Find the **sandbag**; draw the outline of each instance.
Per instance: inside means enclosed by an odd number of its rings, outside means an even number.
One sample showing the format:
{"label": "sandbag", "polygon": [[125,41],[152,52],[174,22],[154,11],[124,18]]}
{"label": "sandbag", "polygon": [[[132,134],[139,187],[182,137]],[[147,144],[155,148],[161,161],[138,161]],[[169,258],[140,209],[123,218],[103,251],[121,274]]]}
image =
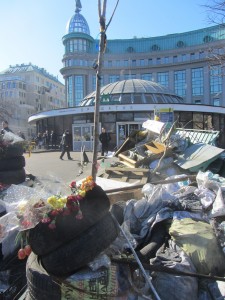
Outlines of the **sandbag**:
{"label": "sandbag", "polygon": [[199,273],[206,274],[212,274],[220,276],[224,276],[225,272],[225,258],[221,248],[218,243],[216,237],[210,224],[201,221],[197,221],[189,218],[184,218],[179,220],[175,219],[173,220],[169,230],[169,233],[175,242],[191,259],[196,269]]}

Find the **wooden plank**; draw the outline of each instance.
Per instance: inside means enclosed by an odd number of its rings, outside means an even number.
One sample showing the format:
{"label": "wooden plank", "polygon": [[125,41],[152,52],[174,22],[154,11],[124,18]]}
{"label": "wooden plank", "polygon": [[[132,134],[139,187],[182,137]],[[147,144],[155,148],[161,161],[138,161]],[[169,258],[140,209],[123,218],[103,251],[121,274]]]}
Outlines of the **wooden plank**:
{"label": "wooden plank", "polygon": [[115,171],[126,172],[130,172],[128,171],[136,172],[149,173],[149,169],[141,168],[131,168],[115,167],[109,167],[105,169],[105,172],[108,173],[109,171],[113,171],[117,170]]}
{"label": "wooden plank", "polygon": [[127,177],[129,176],[124,176],[120,179],[122,180],[120,181],[127,182],[129,178]]}

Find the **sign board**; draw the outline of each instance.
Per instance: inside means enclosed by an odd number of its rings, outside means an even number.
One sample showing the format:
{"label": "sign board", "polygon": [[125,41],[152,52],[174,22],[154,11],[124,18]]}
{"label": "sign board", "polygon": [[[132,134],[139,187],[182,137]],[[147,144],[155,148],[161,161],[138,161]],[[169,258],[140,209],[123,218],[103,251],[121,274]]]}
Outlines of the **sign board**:
{"label": "sign board", "polygon": [[154,119],[160,121],[164,123],[166,123],[166,128],[170,128],[174,121],[174,112],[172,108],[164,108],[160,109],[155,109],[154,112]]}

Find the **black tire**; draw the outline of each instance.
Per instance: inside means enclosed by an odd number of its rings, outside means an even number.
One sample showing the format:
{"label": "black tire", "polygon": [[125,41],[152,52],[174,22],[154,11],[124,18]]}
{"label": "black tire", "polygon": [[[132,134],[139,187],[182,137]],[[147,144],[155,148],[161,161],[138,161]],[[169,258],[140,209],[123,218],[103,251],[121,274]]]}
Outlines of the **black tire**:
{"label": "black tire", "polygon": [[8,146],[2,149],[4,150],[0,152],[0,159],[8,158],[19,157],[17,156],[22,156],[24,152],[24,148],[23,145],[19,144],[10,144],[12,145],[8,145]]}
{"label": "black tire", "polygon": [[1,171],[0,174],[0,182],[6,184],[19,184],[24,182],[26,178],[26,173],[24,168],[23,168],[19,170],[9,171]]}
{"label": "black tire", "polygon": [[58,276],[68,276],[72,274],[79,269],[83,267],[93,260],[93,259],[103,251],[110,246],[111,243],[115,240],[118,235],[118,228],[113,218],[109,212],[97,223],[74,239],[56,250],[45,256],[41,257],[41,261],[44,267],[48,273]]}
{"label": "black tire", "polygon": [[31,253],[27,261],[26,272],[28,291],[28,293],[26,297],[27,300],[50,300],[48,299],[57,300],[61,300],[61,293],[60,286],[54,282],[52,278],[41,265],[38,260],[38,257],[33,253]]}
{"label": "black tire", "polygon": [[22,169],[24,166],[25,168],[25,160],[24,156],[19,156],[17,157],[1,159],[0,162],[0,171],[10,171]]}
{"label": "black tire", "polygon": [[109,212],[110,202],[106,194],[100,186],[95,186],[91,191],[87,192],[86,197],[80,201],[80,207],[83,215],[83,219],[77,221],[76,216],[77,212],[75,212],[70,215],[64,216],[60,215],[56,217],[56,228],[53,230],[48,228],[48,224],[40,223],[34,228],[29,231],[29,243],[31,247],[33,252],[38,255],[45,255],[55,250],[62,245],[71,240],[89,228],[98,221]]}
{"label": "black tire", "polygon": [[117,220],[121,226],[124,221],[124,211],[126,204],[126,202],[124,201],[119,201],[113,204],[112,205],[110,209],[110,211],[112,214]]}

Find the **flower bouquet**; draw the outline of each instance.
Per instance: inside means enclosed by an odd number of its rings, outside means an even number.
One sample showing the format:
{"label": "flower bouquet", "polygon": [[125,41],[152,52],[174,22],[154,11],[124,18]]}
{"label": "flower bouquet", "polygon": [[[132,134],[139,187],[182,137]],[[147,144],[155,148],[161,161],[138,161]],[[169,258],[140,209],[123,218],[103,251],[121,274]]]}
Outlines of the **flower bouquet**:
{"label": "flower bouquet", "polygon": [[[101,219],[108,213],[110,206],[110,202],[106,194],[101,187],[96,184],[91,176],[85,178],[79,186],[74,180],[70,185],[71,194],[66,196],[60,194],[50,195],[41,189],[36,191],[32,188],[23,187],[23,193],[15,192],[13,198],[11,194],[7,199],[11,200],[6,202],[6,211],[16,217],[17,223],[17,227],[24,242],[23,244],[29,245],[34,253],[38,255],[45,255],[71,240],[86,230]],[[24,252],[20,248],[20,257],[24,257]],[[2,226],[2,237],[7,235]],[[16,201],[16,194],[19,199],[19,201]],[[17,189],[20,187],[13,187]],[[15,217],[14,220],[15,227]],[[1,217],[0,222],[1,225]]]}

